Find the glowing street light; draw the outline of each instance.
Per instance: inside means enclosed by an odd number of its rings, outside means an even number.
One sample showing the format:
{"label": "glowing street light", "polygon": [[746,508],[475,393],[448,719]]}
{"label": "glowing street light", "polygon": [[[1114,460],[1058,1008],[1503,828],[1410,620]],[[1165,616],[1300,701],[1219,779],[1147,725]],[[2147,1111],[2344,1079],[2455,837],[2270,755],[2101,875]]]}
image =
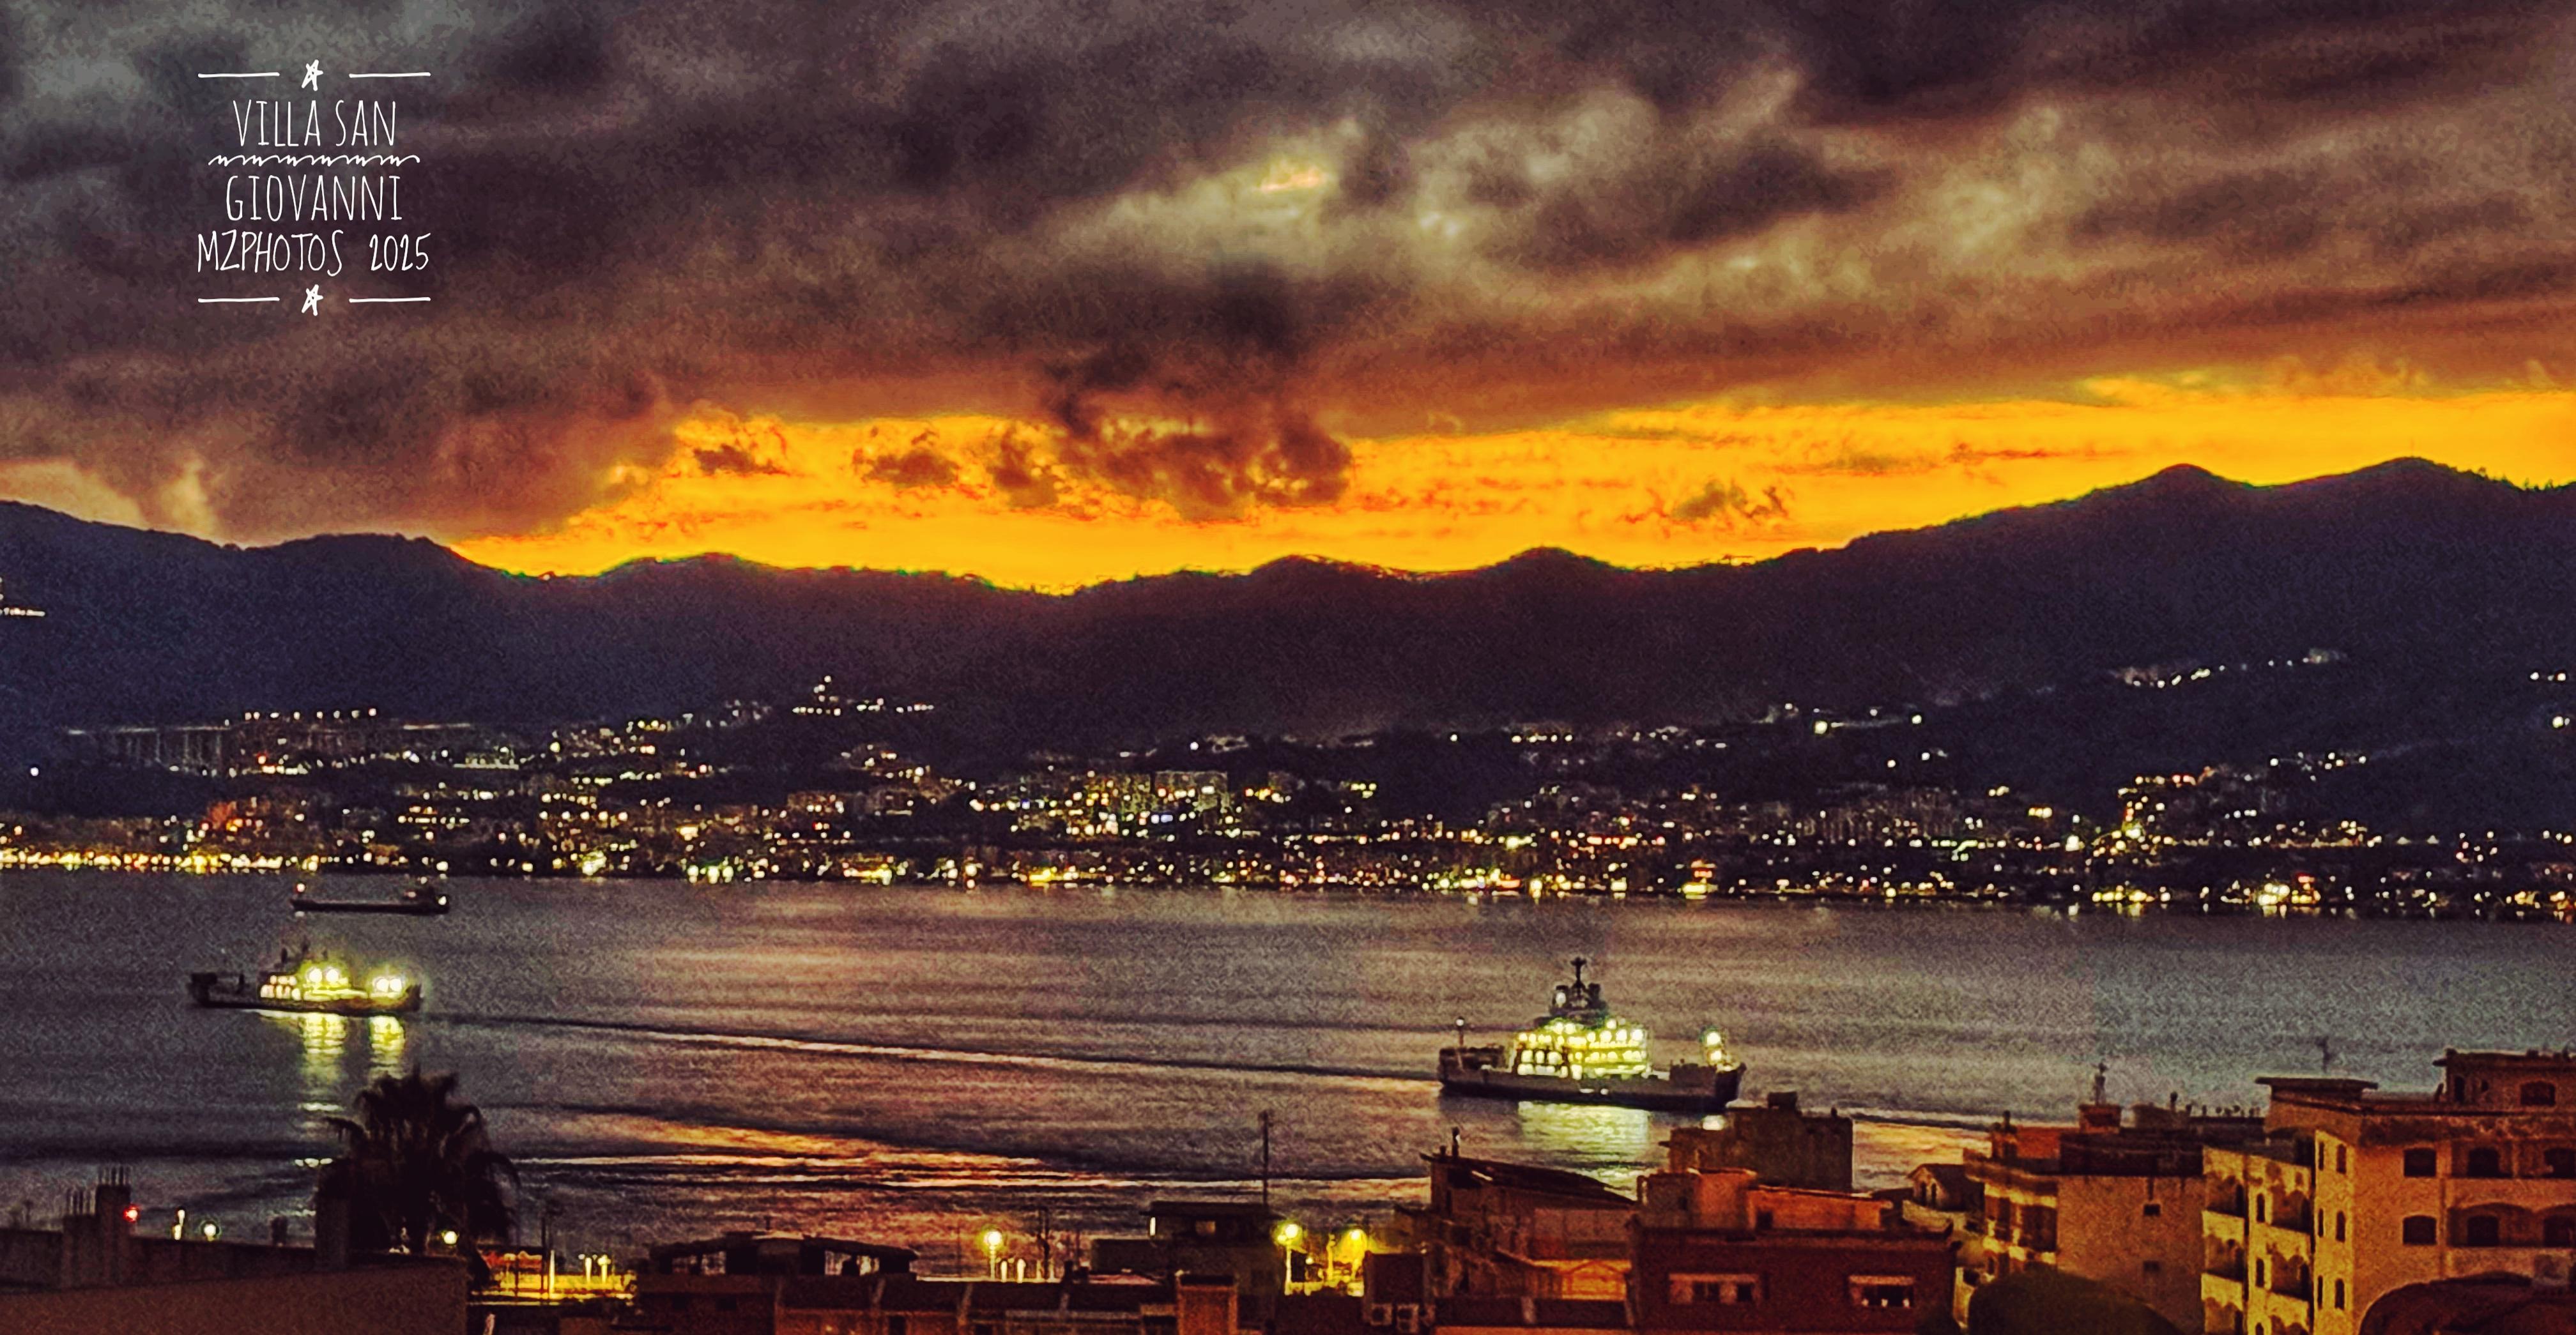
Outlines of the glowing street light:
{"label": "glowing street light", "polygon": [[987,1255],[988,1277],[999,1274],[999,1256],[1005,1241],[1005,1235],[997,1228],[989,1228],[982,1233],[980,1240]]}
{"label": "glowing street light", "polygon": [[1275,1239],[1281,1246],[1294,1247],[1303,1236],[1303,1228],[1294,1221],[1282,1221],[1277,1227],[1274,1234]]}

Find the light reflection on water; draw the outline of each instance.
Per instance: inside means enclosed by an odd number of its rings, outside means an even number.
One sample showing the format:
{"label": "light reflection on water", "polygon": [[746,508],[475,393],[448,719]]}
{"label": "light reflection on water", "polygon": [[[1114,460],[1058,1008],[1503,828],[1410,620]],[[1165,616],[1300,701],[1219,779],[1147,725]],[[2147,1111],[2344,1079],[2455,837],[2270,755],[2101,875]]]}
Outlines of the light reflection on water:
{"label": "light reflection on water", "polygon": [[379,1076],[407,1072],[407,1037],[402,1018],[394,1016],[351,1017],[322,1013],[250,1012],[263,1024],[291,1036],[297,1049],[301,1110],[311,1119],[346,1114],[356,1090]]}
{"label": "light reflection on water", "polygon": [[[1639,1166],[1662,1157],[1661,1142],[1673,1126],[1689,1124],[1681,1119],[1661,1118],[1640,1110],[1594,1105],[1520,1103],[1513,1105],[1518,1134],[1516,1153],[1534,1152],[1543,1161],[1568,1163],[1604,1176],[1615,1186],[1626,1187]],[[1492,1153],[1469,1147],[1469,1153]]]}
{"label": "light reflection on water", "polygon": [[2426,1085],[2442,1046],[2558,1046],[2576,1032],[2575,939],[2556,926],[1766,908],[1705,904],[1360,899],[1249,894],[543,883],[467,884],[451,917],[316,924],[317,945],[426,979],[427,1006],[411,1019],[263,1016],[188,1008],[179,986],[189,969],[248,967],[273,954],[281,891],[256,879],[3,874],[0,885],[0,1199],[45,1198],[104,1163],[131,1162],[147,1199],[254,1215],[296,1211],[331,1140],[321,1123],[376,1074],[451,1069],[582,1245],[611,1248],[759,1222],[935,1243],[1049,1205],[1069,1228],[1126,1229],[1151,1197],[1255,1191],[1258,1110],[1275,1110],[1278,1199],[1320,1220],[1415,1198],[1421,1161],[1456,1129],[1469,1152],[1565,1167],[1626,1186],[1681,1120],[1618,1109],[1440,1100],[1428,1073],[1457,1016],[1489,1035],[1528,1024],[1569,955],[1592,956],[1616,1010],[1680,1041],[1718,1026],[1748,1064],[1747,1097],[1782,1088],[1855,1113],[1862,1186],[1891,1186],[1914,1161],[1946,1156],[1987,1117],[2063,1118],[2105,1060],[2116,1098],[2251,1103],[2258,1074],[2313,1070],[2315,1015],[2334,1015],[2346,1067],[2396,1088]]}
{"label": "light reflection on water", "polygon": [[399,1075],[405,1071],[407,1042],[403,1019],[395,1016],[374,1016],[367,1019],[368,1073],[371,1079],[387,1075]]}

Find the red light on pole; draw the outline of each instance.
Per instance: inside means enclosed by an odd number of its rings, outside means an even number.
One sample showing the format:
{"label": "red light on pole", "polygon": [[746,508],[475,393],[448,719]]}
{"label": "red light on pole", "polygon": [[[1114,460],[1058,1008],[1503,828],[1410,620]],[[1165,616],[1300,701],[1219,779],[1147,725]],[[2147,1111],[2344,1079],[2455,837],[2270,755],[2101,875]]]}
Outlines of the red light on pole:
{"label": "red light on pole", "polygon": [[129,1204],[122,1212],[124,1220],[129,1223],[136,1222],[139,1218],[139,1206]]}

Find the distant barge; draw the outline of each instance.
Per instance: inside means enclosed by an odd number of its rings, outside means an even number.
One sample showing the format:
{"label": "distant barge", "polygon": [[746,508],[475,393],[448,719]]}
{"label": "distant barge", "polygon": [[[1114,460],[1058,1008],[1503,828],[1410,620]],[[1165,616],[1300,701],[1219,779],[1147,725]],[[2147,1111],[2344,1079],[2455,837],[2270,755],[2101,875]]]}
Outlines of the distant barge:
{"label": "distant barge", "polygon": [[299,882],[293,889],[290,900],[296,913],[392,914],[414,916],[442,916],[450,911],[450,896],[444,891],[424,881],[406,889],[398,899],[389,901],[354,901],[317,899],[309,894],[308,887]]}
{"label": "distant barge", "polygon": [[238,973],[198,972],[189,975],[188,991],[200,1007],[355,1016],[401,1015],[417,1011],[422,1003],[421,983],[392,972],[378,972],[361,984],[346,967],[301,945],[283,950],[276,965],[254,977]]}
{"label": "distant barge", "polygon": [[1439,1073],[1443,1094],[1537,1102],[1596,1104],[1692,1114],[1719,1113],[1737,1096],[1744,1067],[1727,1055],[1722,1035],[1712,1028],[1702,1036],[1702,1061],[1677,1063],[1665,1071],[1655,1070],[1647,1056],[1648,1030],[1613,1016],[1603,1001],[1601,984],[1584,982],[1585,958],[1574,959],[1574,982],[1555,986],[1551,1011],[1505,1046],[1468,1046],[1460,1019],[1458,1045],[1440,1050]]}

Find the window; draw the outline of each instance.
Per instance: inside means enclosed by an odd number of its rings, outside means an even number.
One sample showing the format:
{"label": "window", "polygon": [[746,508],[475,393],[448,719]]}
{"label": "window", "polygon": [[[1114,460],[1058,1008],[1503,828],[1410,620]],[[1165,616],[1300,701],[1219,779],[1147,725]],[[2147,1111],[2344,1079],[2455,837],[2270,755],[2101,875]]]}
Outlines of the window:
{"label": "window", "polygon": [[2401,1222],[2401,1238],[2404,1245],[2415,1246],[2432,1246],[2436,1240],[2436,1221],[2430,1216],[2408,1216]]}
{"label": "window", "polygon": [[2161,1216],[2161,1203],[2153,1201],[2148,1201],[2143,1205],[2142,1213],[2144,1217],[2154,1218]]}
{"label": "window", "polygon": [[1914,1304],[1914,1279],[1905,1276],[1852,1275],[1849,1282],[1851,1304],[1861,1308],[1894,1309],[1911,1308]]}
{"label": "window", "polygon": [[2345,1308],[2345,1282],[2339,1279],[2333,1282],[2333,1307],[2339,1311]]}
{"label": "window", "polygon": [[2335,1217],[2335,1240],[2339,1242],[2345,1241],[2347,1236],[2346,1216],[2344,1212],[2338,1211]]}
{"label": "window", "polygon": [[2494,1147],[2475,1147],[2467,1153],[2465,1174],[2470,1177],[2483,1178],[2494,1178],[2503,1176],[2500,1153]]}
{"label": "window", "polygon": [[2543,1244],[2550,1247],[2576,1247],[2576,1219],[2561,1215],[2547,1219],[2543,1223]]}
{"label": "window", "polygon": [[2335,1171],[2340,1174],[2348,1172],[2347,1147],[2339,1142],[2335,1148]]}
{"label": "window", "polygon": [[2522,1085],[2519,1092],[2519,1100],[2522,1105],[2528,1107],[2554,1106],[2556,1102],[2556,1089],[2553,1084],[2543,1081],[2533,1081]]}
{"label": "window", "polygon": [[2142,1273],[2150,1275],[2160,1274],[2162,1269],[2161,1261],[2151,1259],[2142,1261]]}
{"label": "window", "polygon": [[2544,1167],[2546,1176],[2557,1178],[2576,1178],[2576,1149],[2557,1148],[2544,1151]]}
{"label": "window", "polygon": [[2262,1259],[2257,1259],[2254,1263],[2254,1282],[2257,1287],[2268,1287],[2268,1283],[2266,1262]]}
{"label": "window", "polygon": [[2268,1222],[2268,1197],[2261,1195],[2256,1195],[2254,1202],[2255,1219],[2259,1222]]}
{"label": "window", "polygon": [[906,1335],[907,1320],[905,1316],[898,1314],[886,1316],[884,1324],[885,1335]]}
{"label": "window", "polygon": [[2412,1178],[2433,1177],[2437,1175],[2437,1156],[2432,1148],[2415,1148],[2406,1150],[2403,1157],[2403,1175]]}
{"label": "window", "polygon": [[2463,1220],[2461,1243],[2470,1246],[2497,1246],[2500,1242],[2500,1220],[2494,1215],[2474,1215]]}
{"label": "window", "polygon": [[738,1309],[738,1300],[731,1296],[720,1296],[715,1299],[715,1309],[719,1312],[731,1312]]}
{"label": "window", "polygon": [[1745,1305],[1760,1302],[1760,1284],[1758,1275],[1746,1274],[1715,1275],[1697,1274],[1675,1274],[1670,1277],[1670,1299],[1676,1305]]}

